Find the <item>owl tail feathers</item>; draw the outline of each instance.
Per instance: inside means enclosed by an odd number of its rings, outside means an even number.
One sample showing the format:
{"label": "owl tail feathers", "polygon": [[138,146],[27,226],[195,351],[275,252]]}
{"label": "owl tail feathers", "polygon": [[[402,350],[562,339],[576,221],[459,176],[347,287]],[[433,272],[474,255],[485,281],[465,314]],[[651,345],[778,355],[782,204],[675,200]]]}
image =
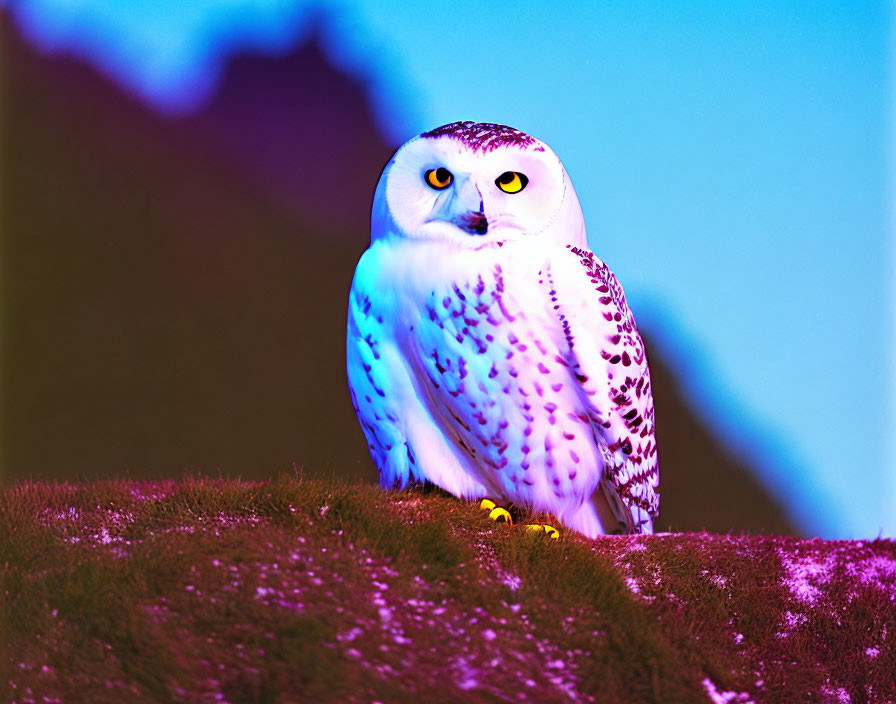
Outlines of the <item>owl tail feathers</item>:
{"label": "owl tail feathers", "polygon": [[613,504],[601,489],[597,489],[591,497],[573,511],[557,514],[563,524],[582,533],[588,537],[593,538],[603,535],[636,534],[648,534],[653,533],[652,517],[645,511],[637,507],[624,508],[620,500],[619,505],[620,510],[618,514],[611,508]]}
{"label": "owl tail feathers", "polygon": [[601,499],[620,525],[621,532],[639,534],[653,534],[653,518],[647,511],[622,499],[619,495],[615,485],[605,479],[600,485],[601,489],[595,492],[592,502],[599,503]]}
{"label": "owl tail feathers", "polygon": [[603,535],[611,535],[629,531],[615,514],[602,491],[598,488],[589,499],[585,499],[581,504],[570,510],[561,510],[557,512],[558,517],[563,524],[582,533],[591,539]]}
{"label": "owl tail feathers", "polygon": [[634,505],[631,510],[634,528],[632,532],[643,534],[654,534],[653,522],[653,518],[648,512],[641,508]]}

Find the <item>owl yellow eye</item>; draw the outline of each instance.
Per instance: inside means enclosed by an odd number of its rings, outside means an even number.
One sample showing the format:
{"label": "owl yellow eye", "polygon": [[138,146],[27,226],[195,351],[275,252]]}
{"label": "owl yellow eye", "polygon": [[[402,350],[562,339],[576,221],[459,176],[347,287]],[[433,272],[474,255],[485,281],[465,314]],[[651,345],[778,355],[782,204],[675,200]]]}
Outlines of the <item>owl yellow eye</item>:
{"label": "owl yellow eye", "polygon": [[438,169],[431,169],[425,172],[424,177],[428,185],[437,190],[442,190],[448,187],[453,182],[453,176],[450,171],[440,166]]}
{"label": "owl yellow eye", "polygon": [[517,193],[525,188],[528,183],[528,179],[524,174],[517,172],[507,171],[497,178],[495,182],[499,189],[509,194]]}

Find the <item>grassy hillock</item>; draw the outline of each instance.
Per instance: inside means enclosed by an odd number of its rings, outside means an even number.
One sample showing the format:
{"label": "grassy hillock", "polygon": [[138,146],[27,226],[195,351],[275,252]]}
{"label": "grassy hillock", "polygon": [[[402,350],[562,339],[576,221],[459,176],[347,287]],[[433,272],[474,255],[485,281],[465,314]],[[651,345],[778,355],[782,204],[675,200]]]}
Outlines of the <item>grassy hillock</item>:
{"label": "grassy hillock", "polygon": [[[15,702],[566,702],[887,702],[896,700],[896,544],[890,541],[828,542],[769,536],[686,534],[589,539],[561,529],[560,540],[488,520],[475,504],[422,488],[399,492],[285,476],[261,483],[195,478],[182,482],[19,483],[0,494],[0,562],[2,566],[4,666],[0,699]],[[517,524],[548,517],[516,515]]]}

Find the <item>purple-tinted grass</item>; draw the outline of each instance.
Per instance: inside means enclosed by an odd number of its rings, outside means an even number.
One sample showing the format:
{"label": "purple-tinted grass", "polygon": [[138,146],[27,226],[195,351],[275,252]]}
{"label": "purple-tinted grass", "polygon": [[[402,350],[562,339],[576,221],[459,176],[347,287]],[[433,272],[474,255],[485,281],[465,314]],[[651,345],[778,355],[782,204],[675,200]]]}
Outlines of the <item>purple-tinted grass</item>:
{"label": "purple-tinted grass", "polygon": [[[560,541],[488,520],[473,504],[421,489],[390,493],[371,486],[338,484],[285,476],[267,483],[195,478],[182,482],[21,483],[0,493],[0,563],[3,567],[5,672],[0,688],[2,701],[31,702],[560,701],[627,702],[884,702],[896,700],[896,659],[892,645],[896,623],[896,548],[891,541],[827,542],[778,537],[689,534],[607,538],[591,541],[562,529]],[[514,513],[519,522],[550,519]]]}

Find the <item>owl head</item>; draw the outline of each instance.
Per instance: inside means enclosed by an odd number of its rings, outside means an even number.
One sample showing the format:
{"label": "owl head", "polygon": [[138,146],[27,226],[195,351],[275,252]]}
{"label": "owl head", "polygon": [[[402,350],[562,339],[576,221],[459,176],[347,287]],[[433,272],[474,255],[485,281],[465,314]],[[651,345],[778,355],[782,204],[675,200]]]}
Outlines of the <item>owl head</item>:
{"label": "owl head", "polygon": [[412,239],[448,241],[464,248],[477,248],[488,242],[503,242],[535,237],[551,239],[559,243],[587,246],[581,208],[569,178],[560,160],[546,144],[514,128],[490,123],[458,122],[442,126],[413,138],[399,148],[383,171],[376,189],[372,212],[372,241],[389,235]]}

